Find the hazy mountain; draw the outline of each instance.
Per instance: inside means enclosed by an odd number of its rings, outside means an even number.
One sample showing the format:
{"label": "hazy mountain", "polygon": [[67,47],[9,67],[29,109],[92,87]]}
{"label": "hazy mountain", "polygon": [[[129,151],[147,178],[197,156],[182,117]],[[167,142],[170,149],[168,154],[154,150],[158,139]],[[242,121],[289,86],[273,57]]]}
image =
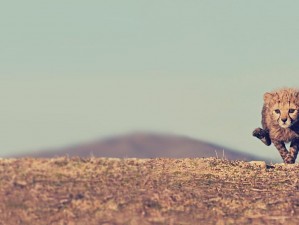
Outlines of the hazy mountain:
{"label": "hazy mountain", "polygon": [[90,156],[101,157],[134,158],[154,158],[158,157],[179,158],[208,157],[215,157],[224,158],[232,160],[256,160],[258,157],[236,151],[216,145],[198,140],[182,136],[146,133],[135,133],[131,134],[113,137],[88,143],[84,143],[59,149],[50,149],[33,153],[19,155],[18,157],[40,157],[71,156],[75,156],[86,157]]}

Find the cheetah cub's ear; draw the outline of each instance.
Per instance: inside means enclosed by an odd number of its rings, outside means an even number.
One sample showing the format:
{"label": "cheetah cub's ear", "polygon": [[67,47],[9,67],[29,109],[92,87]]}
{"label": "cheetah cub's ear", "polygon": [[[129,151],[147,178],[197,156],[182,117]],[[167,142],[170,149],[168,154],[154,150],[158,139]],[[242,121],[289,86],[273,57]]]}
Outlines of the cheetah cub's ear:
{"label": "cheetah cub's ear", "polygon": [[272,93],[268,93],[268,92],[264,94],[264,101],[265,103],[269,103],[273,97],[273,94]]}

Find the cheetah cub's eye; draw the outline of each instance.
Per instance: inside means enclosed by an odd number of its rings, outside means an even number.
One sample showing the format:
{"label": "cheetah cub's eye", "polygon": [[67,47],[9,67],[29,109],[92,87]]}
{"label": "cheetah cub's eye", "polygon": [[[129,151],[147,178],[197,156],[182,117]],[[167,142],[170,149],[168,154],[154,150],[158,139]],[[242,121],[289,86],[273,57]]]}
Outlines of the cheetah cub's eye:
{"label": "cheetah cub's eye", "polygon": [[280,110],[278,109],[277,109],[273,111],[277,114],[280,114]]}
{"label": "cheetah cub's eye", "polygon": [[294,113],[295,111],[295,109],[289,109],[289,113]]}

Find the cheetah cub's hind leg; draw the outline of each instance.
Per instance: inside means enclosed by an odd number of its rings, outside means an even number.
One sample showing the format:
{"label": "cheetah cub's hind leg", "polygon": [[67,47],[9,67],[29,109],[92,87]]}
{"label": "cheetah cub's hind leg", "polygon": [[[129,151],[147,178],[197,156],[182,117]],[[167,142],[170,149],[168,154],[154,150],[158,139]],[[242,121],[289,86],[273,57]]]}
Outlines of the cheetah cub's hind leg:
{"label": "cheetah cub's hind leg", "polygon": [[271,145],[271,141],[268,131],[265,130],[261,128],[257,128],[253,131],[252,135],[255,137],[256,137],[262,141],[265,145],[269,146]]}

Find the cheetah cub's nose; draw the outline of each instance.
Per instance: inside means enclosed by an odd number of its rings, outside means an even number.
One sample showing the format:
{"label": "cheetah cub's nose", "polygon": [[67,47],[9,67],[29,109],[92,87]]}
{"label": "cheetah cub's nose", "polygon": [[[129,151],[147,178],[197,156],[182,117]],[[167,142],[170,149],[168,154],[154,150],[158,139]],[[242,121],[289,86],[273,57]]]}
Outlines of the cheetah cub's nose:
{"label": "cheetah cub's nose", "polygon": [[282,118],[281,121],[285,123],[287,120],[287,118]]}

